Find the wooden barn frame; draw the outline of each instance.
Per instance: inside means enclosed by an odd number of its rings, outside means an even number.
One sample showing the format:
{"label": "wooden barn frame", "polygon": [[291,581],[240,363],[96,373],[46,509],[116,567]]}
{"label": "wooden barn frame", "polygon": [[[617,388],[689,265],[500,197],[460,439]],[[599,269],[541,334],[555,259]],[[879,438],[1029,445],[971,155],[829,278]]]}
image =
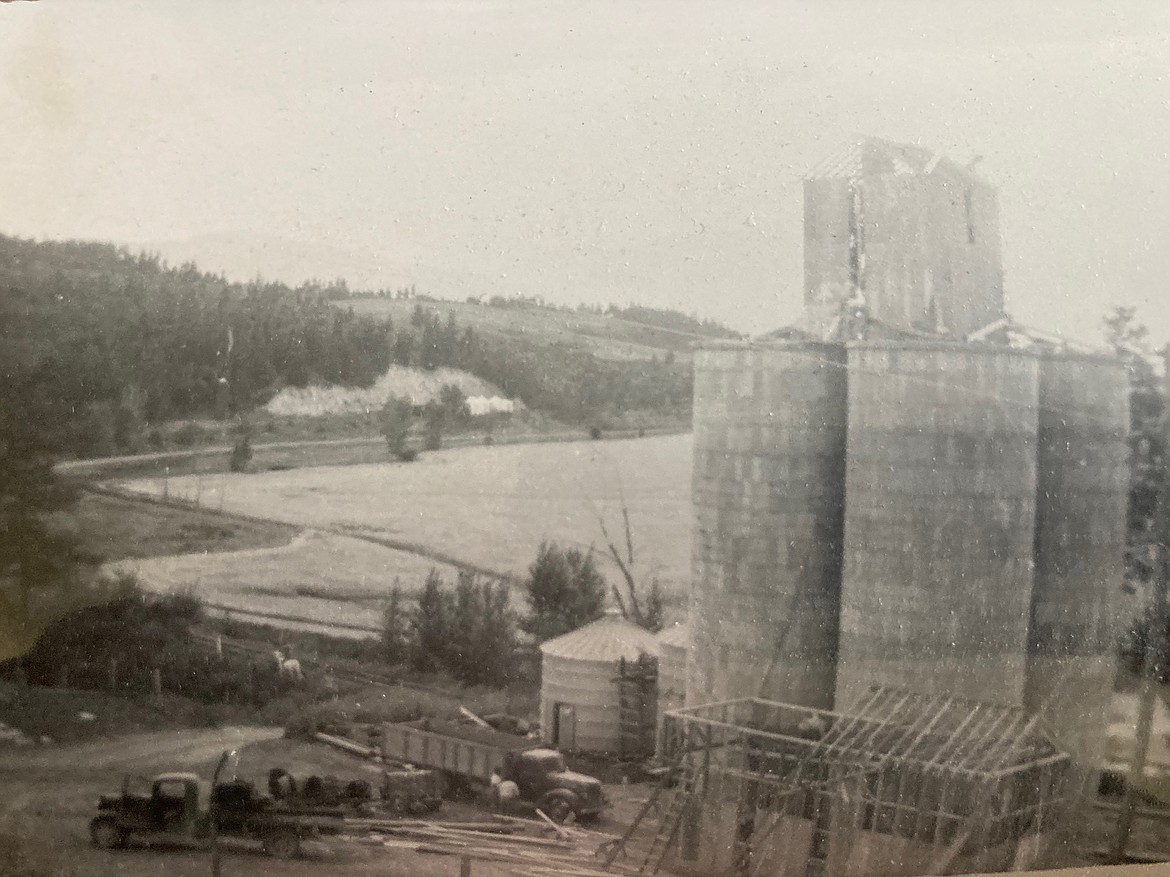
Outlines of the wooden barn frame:
{"label": "wooden barn frame", "polygon": [[671,779],[652,798],[625,837],[608,852],[608,865],[651,875],[668,860],[673,871],[758,877],[944,874],[1032,866],[1042,855],[1046,838],[1060,826],[1065,806],[1069,757],[1036,730],[1037,721],[1018,708],[878,686],[870,689],[849,712],[840,713],[752,698],[685,708],[667,713],[663,741],[664,755],[673,768]]}

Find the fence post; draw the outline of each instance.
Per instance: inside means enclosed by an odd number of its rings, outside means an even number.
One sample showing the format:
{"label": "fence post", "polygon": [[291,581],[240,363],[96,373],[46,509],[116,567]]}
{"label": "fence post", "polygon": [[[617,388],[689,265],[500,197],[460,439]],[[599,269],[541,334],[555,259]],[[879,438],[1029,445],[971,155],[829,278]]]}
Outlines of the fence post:
{"label": "fence post", "polygon": [[218,659],[223,660],[223,648],[222,635],[217,635],[215,644],[216,648],[216,654]]}
{"label": "fence post", "polygon": [[152,690],[153,694],[156,699],[161,699],[162,694],[161,673],[160,668],[156,667],[152,669]]}
{"label": "fence post", "polygon": [[112,692],[117,692],[117,668],[118,662],[116,657],[110,657],[108,675],[109,687]]}
{"label": "fence post", "polygon": [[468,855],[463,855],[461,860],[460,877],[471,877],[471,857]]}

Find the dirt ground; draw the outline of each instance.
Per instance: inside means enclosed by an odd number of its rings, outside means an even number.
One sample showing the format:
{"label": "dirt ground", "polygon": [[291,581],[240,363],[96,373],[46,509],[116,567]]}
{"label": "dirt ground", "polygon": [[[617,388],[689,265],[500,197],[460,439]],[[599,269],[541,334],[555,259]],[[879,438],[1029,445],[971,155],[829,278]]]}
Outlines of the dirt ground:
{"label": "dirt ground", "polygon": [[[89,844],[88,825],[100,794],[118,791],[124,773],[148,776],[166,770],[193,770],[209,778],[224,749],[240,748],[240,776],[260,779],[271,766],[286,765],[294,772],[323,772],[360,777],[367,765],[319,744],[281,740],[279,728],[230,727],[221,729],[153,732],[70,746],[0,750],[0,826],[24,838],[35,858],[71,877],[206,877],[210,872],[210,856],[204,851],[149,849],[102,851]],[[454,877],[461,872],[458,857],[332,841],[307,846],[302,861],[275,860],[263,854],[256,843],[232,842],[223,862],[223,877],[314,877],[343,872],[349,877]],[[615,813],[594,827],[605,832],[620,829],[615,816],[632,818],[638,805],[640,787],[608,787],[607,794],[617,802]],[[475,818],[483,813],[474,803],[445,803],[444,819]],[[505,877],[513,872],[506,864],[473,861],[473,877]]]}
{"label": "dirt ground", "polygon": [[[166,770],[193,770],[209,778],[224,749],[237,748],[240,753],[238,776],[263,783],[268,769],[280,764],[295,774],[317,773],[357,779],[377,768],[320,744],[282,739],[276,728],[230,727],[218,729],[149,732],[73,745],[0,750],[0,847],[6,834],[21,836],[35,858],[63,877],[203,877],[210,874],[210,856],[204,851],[153,849],[102,851],[89,844],[88,825],[100,793],[118,791],[124,773],[148,776]],[[306,845],[303,860],[275,860],[263,854],[256,843],[231,841],[221,871],[224,877],[318,877],[343,872],[349,877],[454,877],[461,872],[458,857],[333,840]],[[610,784],[604,789],[612,807],[592,829],[618,835],[632,822],[652,791],[647,784]],[[1084,853],[1108,845],[1116,816],[1093,810],[1084,813],[1079,845]],[[1135,851],[1166,849],[1169,833],[1165,825],[1139,819],[1130,848]],[[450,820],[482,818],[484,810],[473,802],[446,802],[441,817]],[[473,877],[505,877],[514,873],[511,865],[476,860],[472,864]],[[1085,864],[1094,864],[1092,855],[1077,858]]]}

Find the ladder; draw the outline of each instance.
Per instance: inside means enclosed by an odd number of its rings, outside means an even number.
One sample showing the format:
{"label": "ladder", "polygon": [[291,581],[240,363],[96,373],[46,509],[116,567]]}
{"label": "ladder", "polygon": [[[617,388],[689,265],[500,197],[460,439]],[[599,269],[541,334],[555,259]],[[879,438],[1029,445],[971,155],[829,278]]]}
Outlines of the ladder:
{"label": "ladder", "polygon": [[640,875],[656,875],[665,857],[677,835],[685,812],[690,802],[694,786],[695,773],[689,761],[684,763],[678,787],[673,790],[673,795],[659,823],[658,827],[644,858],[636,873]]}
{"label": "ladder", "polygon": [[[657,873],[677,833],[696,782],[696,769],[684,753],[668,772],[663,782],[659,784],[622,837],[604,846],[603,868],[609,869],[620,855],[624,857],[632,840],[651,813],[659,808],[665,798],[665,806],[650,845],[635,873],[639,875],[653,875]],[[673,788],[669,787],[670,778],[677,776],[677,785]]]}

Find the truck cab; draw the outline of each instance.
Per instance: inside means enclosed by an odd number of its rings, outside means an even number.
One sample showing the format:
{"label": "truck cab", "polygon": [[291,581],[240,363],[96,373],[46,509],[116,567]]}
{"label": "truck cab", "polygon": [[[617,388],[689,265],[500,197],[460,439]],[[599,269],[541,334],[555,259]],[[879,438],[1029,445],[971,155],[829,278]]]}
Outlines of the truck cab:
{"label": "truck cab", "polygon": [[131,834],[181,841],[185,838],[195,840],[207,836],[209,821],[210,784],[191,773],[163,773],[150,780],[132,776],[126,777],[120,795],[102,795],[98,805],[98,814],[91,823],[91,836],[98,846],[109,848],[123,845]]}
{"label": "truck cab", "polygon": [[533,748],[510,752],[505,755],[502,778],[516,783],[521,800],[533,803],[556,822],[562,822],[572,813],[578,818],[590,819],[597,816],[606,805],[600,782],[595,778],[568,770],[562,754],[555,749]]}

